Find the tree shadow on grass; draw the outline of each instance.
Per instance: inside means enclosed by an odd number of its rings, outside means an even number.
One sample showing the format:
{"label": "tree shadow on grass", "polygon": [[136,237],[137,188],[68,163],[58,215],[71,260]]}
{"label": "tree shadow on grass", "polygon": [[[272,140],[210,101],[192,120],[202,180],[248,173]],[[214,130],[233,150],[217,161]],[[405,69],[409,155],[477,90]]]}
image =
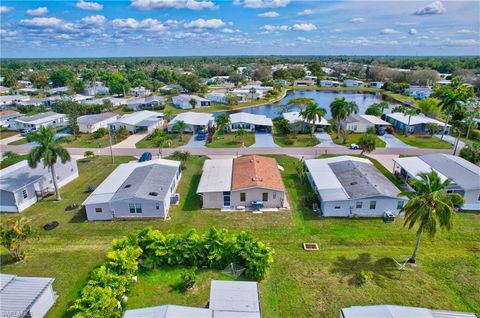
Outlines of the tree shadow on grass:
{"label": "tree shadow on grass", "polygon": [[72,213],[73,215],[69,222],[70,223],[82,223],[86,221],[87,220],[85,207],[83,205],[81,208],[74,211],[66,212],[67,213]]}
{"label": "tree shadow on grass", "polygon": [[398,280],[400,277],[400,273],[393,259],[389,258],[381,258],[374,261],[370,253],[361,253],[357,258],[349,259],[343,256],[338,257],[333,265],[334,267],[331,271],[331,273],[342,275],[341,281],[347,279],[348,284],[356,287],[360,287],[370,281],[381,287],[385,287],[387,282],[393,280]]}

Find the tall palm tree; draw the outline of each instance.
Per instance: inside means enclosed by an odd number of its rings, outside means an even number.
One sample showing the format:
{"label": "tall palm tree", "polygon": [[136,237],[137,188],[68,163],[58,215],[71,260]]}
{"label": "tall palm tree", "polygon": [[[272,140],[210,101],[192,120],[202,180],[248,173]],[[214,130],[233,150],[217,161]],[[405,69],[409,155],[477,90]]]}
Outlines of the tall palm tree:
{"label": "tall palm tree", "polygon": [[469,110],[467,113],[466,122],[467,126],[466,139],[468,140],[471,131],[471,127],[476,123],[475,119],[480,118],[480,100],[477,99],[473,100],[473,99],[469,101],[469,105],[468,106]]}
{"label": "tall palm tree", "polygon": [[333,117],[336,119],[337,123],[337,136],[340,135],[340,130],[341,122],[347,118],[347,117],[353,113],[358,113],[359,109],[357,104],[353,101],[350,102],[346,101],[344,97],[340,98],[336,97],[332,103],[330,105],[330,109]]}
{"label": "tall palm tree", "polygon": [[220,129],[224,134],[225,130],[225,127],[230,124],[230,116],[226,113],[222,113],[215,118],[215,122],[219,130]]}
{"label": "tall palm tree", "polygon": [[251,95],[251,99],[253,99],[253,97],[256,92],[256,88],[252,87],[253,88],[250,88],[249,92]]}
{"label": "tall palm tree", "polygon": [[404,107],[402,111],[405,116],[408,116],[408,123],[406,127],[405,125],[404,134],[406,136],[408,136],[408,127],[410,126],[411,118],[411,117],[416,115],[418,114],[418,110],[414,108],[408,107]]}
{"label": "tall palm tree", "polygon": [[431,172],[418,174],[419,179],[413,178],[408,181],[416,191],[403,191],[400,195],[408,196],[409,200],[404,206],[401,211],[405,213],[405,218],[404,225],[411,229],[418,224],[416,245],[412,255],[407,262],[415,263],[420,243],[422,233],[425,231],[430,237],[434,237],[439,227],[448,230],[452,227],[453,216],[455,212],[455,205],[463,205],[463,197],[458,194],[445,192],[446,187],[450,184],[449,180],[442,181],[437,172],[432,170]]}
{"label": "tall palm tree", "polygon": [[315,130],[315,124],[316,120],[321,121],[321,118],[325,116],[327,112],[324,108],[320,107],[317,103],[313,102],[306,105],[306,107],[300,112],[300,116],[307,122],[310,123],[311,127],[311,134],[313,137]]}
{"label": "tall palm tree", "polygon": [[31,168],[35,168],[41,160],[43,163],[44,167],[49,167],[51,173],[56,196],[56,200],[61,200],[60,192],[58,187],[55,169],[55,165],[58,159],[63,163],[71,160],[70,155],[66,149],[60,144],[64,142],[63,138],[55,138],[56,131],[50,126],[48,127],[42,127],[37,131],[29,134],[27,138],[29,142],[34,142],[38,145],[34,147],[30,150],[27,159],[28,163]]}

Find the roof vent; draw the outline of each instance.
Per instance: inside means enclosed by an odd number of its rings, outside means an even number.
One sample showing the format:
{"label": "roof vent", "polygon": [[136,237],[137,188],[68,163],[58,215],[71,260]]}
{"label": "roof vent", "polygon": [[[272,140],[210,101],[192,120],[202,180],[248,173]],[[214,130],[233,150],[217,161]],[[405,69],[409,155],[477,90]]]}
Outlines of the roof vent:
{"label": "roof vent", "polygon": [[150,192],[149,195],[152,196],[158,196],[158,193],[156,192]]}
{"label": "roof vent", "polygon": [[355,181],[353,182],[351,182],[350,185],[355,185],[359,183]]}
{"label": "roof vent", "polygon": [[131,186],[132,185],[128,184],[123,187],[125,188],[130,188]]}
{"label": "roof vent", "polygon": [[253,163],[255,161],[252,159],[250,159],[250,163]]}

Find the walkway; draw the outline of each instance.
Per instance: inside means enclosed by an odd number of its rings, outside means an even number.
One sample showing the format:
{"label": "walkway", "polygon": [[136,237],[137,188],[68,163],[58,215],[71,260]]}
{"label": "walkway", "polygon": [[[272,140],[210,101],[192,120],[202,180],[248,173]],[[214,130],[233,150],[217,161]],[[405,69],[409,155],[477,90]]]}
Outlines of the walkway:
{"label": "walkway", "polygon": [[197,134],[194,134],[190,139],[188,143],[180,148],[206,148],[205,143],[206,143],[206,139],[202,141],[196,140],[196,138]]}
{"label": "walkway", "polygon": [[144,133],[140,134],[133,134],[124,140],[112,146],[112,148],[137,148],[135,147],[136,143],[137,143],[143,139],[148,136],[148,133]]}
{"label": "walkway", "polygon": [[343,147],[340,145],[338,145],[334,143],[330,135],[331,134],[329,134],[325,132],[319,133],[321,132],[317,132],[316,134],[315,132],[315,137],[317,138],[320,143],[314,147]]}
{"label": "walkway", "polygon": [[386,143],[386,148],[415,148],[415,147],[405,144],[405,143],[393,135],[391,134],[386,134],[382,136],[379,136],[377,135],[378,138],[382,140]]}
{"label": "walkway", "polygon": [[248,148],[272,147],[273,148],[280,148],[274,141],[271,133],[255,133],[255,143],[251,146]]}

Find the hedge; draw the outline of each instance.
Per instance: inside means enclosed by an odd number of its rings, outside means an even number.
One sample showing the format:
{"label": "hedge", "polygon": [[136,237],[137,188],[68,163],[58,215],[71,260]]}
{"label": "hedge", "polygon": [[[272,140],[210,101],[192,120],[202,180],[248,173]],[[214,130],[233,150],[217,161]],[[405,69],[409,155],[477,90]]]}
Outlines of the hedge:
{"label": "hedge", "polygon": [[149,228],[133,232],[126,237],[113,241],[113,250],[107,253],[107,261],[101,266],[93,271],[89,280],[81,292],[81,297],[68,309],[74,313],[74,318],[121,318],[126,299],[125,295],[129,292],[133,278],[138,274],[139,267],[152,269],[163,265],[178,266],[176,265],[203,267],[214,269],[223,269],[231,262],[246,268],[245,277],[259,281],[264,278],[269,267],[273,262],[273,249],[265,244],[255,240],[248,232],[241,232],[229,238],[227,230],[218,230],[212,227],[205,234],[199,235],[194,229],[182,234],[164,234],[160,231]]}

